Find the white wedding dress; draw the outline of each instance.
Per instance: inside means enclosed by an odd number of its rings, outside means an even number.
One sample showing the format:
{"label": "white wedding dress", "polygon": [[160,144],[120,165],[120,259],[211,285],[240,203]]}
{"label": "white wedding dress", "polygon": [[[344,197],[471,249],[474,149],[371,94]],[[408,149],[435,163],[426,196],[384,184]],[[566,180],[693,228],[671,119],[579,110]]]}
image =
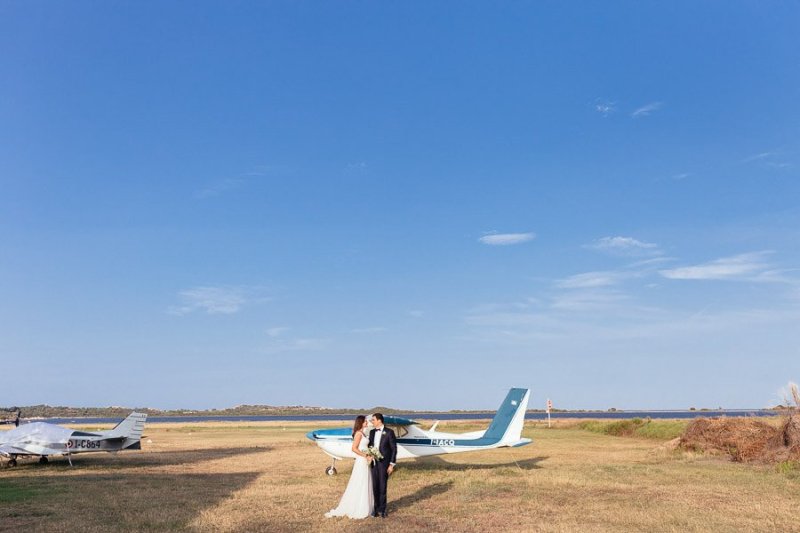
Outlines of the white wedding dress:
{"label": "white wedding dress", "polygon": [[[337,507],[325,514],[326,518],[344,516],[355,519],[367,518],[372,513],[373,507],[372,475],[370,466],[367,459],[357,455],[346,489]],[[359,445],[359,450],[366,451],[367,447],[368,437],[362,433],[363,436]]]}

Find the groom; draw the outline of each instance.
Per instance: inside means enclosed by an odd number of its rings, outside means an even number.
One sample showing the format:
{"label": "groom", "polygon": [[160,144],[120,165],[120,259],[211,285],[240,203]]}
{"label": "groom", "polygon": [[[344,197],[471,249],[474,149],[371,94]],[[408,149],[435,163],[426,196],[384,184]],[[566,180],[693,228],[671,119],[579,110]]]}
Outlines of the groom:
{"label": "groom", "polygon": [[397,451],[395,434],[393,430],[384,426],[384,416],[380,413],[373,413],[371,420],[373,427],[369,434],[368,446],[377,448],[384,458],[373,463],[373,486],[374,504],[373,517],[380,516],[386,518],[386,494],[388,477],[393,472],[396,460]]}

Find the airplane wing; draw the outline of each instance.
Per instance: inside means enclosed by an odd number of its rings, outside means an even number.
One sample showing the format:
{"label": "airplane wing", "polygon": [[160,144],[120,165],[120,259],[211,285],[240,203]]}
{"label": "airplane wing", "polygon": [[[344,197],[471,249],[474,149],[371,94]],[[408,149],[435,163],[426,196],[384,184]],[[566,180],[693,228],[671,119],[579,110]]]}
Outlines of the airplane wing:
{"label": "airplane wing", "polygon": [[47,455],[62,454],[68,452],[68,441],[74,430],[42,422],[25,424],[3,434],[0,441],[0,452],[4,455]]}
{"label": "airplane wing", "polygon": [[66,445],[63,447],[55,448],[47,446],[34,444],[27,444],[19,446],[4,444],[0,446],[0,455],[7,456],[40,455],[55,455],[64,454],[68,451]]}
{"label": "airplane wing", "polygon": [[406,418],[396,416],[386,415],[384,417],[384,423],[390,426],[394,425],[399,426],[404,426],[415,425],[420,424],[413,420]]}
{"label": "airplane wing", "polygon": [[0,445],[0,455],[6,456],[10,456],[13,454],[18,453],[15,448],[9,445],[1,444]]}

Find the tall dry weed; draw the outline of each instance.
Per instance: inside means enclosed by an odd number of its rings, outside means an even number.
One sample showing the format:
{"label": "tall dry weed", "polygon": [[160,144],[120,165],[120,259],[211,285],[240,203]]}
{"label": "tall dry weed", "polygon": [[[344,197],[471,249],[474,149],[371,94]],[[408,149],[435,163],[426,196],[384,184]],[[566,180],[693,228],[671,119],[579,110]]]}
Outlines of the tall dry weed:
{"label": "tall dry weed", "polygon": [[[787,397],[786,404],[796,410],[800,408],[800,389],[797,384],[793,382],[789,382],[788,387],[789,393],[791,397],[791,403]],[[794,405],[791,405],[792,401]]]}

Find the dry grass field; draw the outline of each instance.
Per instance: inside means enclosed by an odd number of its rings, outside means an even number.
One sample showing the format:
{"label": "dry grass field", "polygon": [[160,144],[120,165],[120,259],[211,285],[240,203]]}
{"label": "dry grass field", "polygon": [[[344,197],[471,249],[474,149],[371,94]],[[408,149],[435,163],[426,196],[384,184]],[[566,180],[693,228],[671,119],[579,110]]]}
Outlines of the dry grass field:
{"label": "dry grass field", "polygon": [[[389,518],[358,521],[323,518],[323,513],[335,506],[346,484],[352,463],[338,463],[339,476],[327,477],[323,471],[330,461],[303,435],[325,423],[204,423],[200,424],[152,424],[147,427],[142,451],[117,454],[87,454],[75,457],[73,468],[60,458],[44,466],[25,459],[14,469],[0,469],[0,531],[17,531],[275,531],[701,531],[800,531],[800,476],[797,471],[779,472],[775,468],[739,464],[668,449],[660,440],[609,436],[579,429],[571,422],[549,430],[540,423],[527,425],[524,435],[535,439],[531,446],[401,462],[389,485]],[[477,429],[476,422],[442,423],[440,429],[456,431]]]}

